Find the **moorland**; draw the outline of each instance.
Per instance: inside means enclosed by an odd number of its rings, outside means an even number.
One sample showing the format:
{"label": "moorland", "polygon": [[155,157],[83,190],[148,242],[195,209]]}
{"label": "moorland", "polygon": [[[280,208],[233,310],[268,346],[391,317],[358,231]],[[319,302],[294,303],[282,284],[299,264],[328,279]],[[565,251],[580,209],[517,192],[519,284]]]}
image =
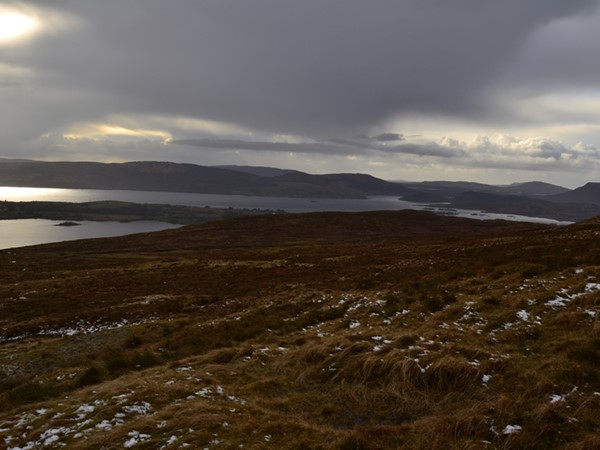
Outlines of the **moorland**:
{"label": "moorland", "polygon": [[427,212],[392,212],[287,214],[238,217],[154,233],[0,250],[0,441],[8,448],[111,449],[115,448],[442,449],[600,449],[600,320],[600,220],[592,219],[563,227],[500,221],[482,221],[433,215]]}

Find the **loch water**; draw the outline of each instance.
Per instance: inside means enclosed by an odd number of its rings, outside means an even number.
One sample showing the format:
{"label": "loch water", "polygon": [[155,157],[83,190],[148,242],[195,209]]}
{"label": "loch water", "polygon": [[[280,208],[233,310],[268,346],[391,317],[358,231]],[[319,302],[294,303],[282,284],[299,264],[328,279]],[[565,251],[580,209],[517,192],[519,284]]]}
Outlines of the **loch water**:
{"label": "loch water", "polygon": [[[272,197],[145,191],[72,189],[19,187],[0,187],[0,201],[31,201],[82,202],[109,200],[153,204],[167,204],[202,207],[246,209],[258,209],[268,211],[282,210],[291,213],[334,211],[347,212],[414,209],[419,210],[430,210],[441,213],[484,220],[499,219],[555,224],[566,224],[549,219],[463,210],[447,210],[400,200],[397,196],[373,196],[363,199],[329,199]],[[57,226],[61,221],[35,219],[22,219],[18,220],[0,220],[0,249],[79,239],[115,236],[163,230],[180,226],[174,224],[153,221],[111,222],[78,221],[82,225],[69,227]]]}

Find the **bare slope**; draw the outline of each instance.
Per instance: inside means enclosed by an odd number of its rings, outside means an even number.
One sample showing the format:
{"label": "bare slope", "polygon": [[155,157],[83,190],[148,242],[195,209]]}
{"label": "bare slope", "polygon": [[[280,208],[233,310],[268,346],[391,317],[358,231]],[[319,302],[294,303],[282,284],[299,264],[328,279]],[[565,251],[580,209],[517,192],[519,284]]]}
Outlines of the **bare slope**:
{"label": "bare slope", "polygon": [[600,326],[596,318],[600,299],[600,226],[597,220],[562,228],[503,222],[483,222],[412,212],[385,213],[288,215],[239,218],[151,234],[49,245],[0,252],[0,437],[9,447],[50,448],[180,448],[304,448],[340,449],[555,448],[599,448],[600,407]]}

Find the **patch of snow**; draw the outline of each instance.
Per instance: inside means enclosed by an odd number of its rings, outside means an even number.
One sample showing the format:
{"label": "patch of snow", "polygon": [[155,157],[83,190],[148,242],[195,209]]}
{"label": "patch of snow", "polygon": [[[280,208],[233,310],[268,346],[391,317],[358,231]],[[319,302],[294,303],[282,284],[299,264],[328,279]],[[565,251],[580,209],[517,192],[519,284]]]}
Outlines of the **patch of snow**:
{"label": "patch of snow", "polygon": [[151,438],[151,436],[147,434],[140,433],[139,431],[134,430],[130,432],[129,431],[128,435],[130,438],[123,444],[124,448],[129,448],[141,442],[143,442]]}
{"label": "patch of snow", "polygon": [[75,420],[81,420],[85,418],[87,414],[92,412],[95,410],[95,406],[86,404],[79,406],[79,408],[74,412],[78,413],[78,414]]}
{"label": "patch of snow", "polygon": [[523,321],[528,321],[530,316],[529,315],[525,310],[521,310],[516,313],[516,314],[519,319]]}
{"label": "patch of snow", "polygon": [[59,437],[56,435],[52,435],[44,440],[43,444],[44,446],[48,446],[55,442],[59,440]]}
{"label": "patch of snow", "polygon": [[[166,443],[162,446],[159,448],[162,450],[177,442],[178,439],[177,436],[173,435],[166,441]],[[186,445],[184,444],[180,447],[185,447]]]}
{"label": "patch of snow", "polygon": [[86,404],[82,405],[74,412],[79,413],[84,413],[86,414],[94,411],[95,410],[95,406]]}
{"label": "patch of snow", "polygon": [[[246,403],[246,401],[238,398],[234,396],[230,395],[231,396],[227,396],[227,399],[231,401],[239,403],[243,405],[247,404]],[[234,408],[232,412],[235,412],[235,410]]]}
{"label": "patch of snow", "polygon": [[58,440],[58,434],[65,434],[69,432],[70,430],[66,428],[62,427],[58,428],[52,428],[48,430],[41,434],[40,439],[45,440],[47,440],[53,437],[56,437],[56,439],[53,439],[49,442],[53,442],[57,440]]}
{"label": "patch of snow", "polygon": [[118,403],[124,403],[132,393],[133,392],[128,392],[130,393],[125,393],[120,395],[114,396],[113,395],[112,399],[117,400]]}
{"label": "patch of snow", "polygon": [[503,433],[503,434],[507,435],[520,432],[522,431],[522,427],[518,425],[508,425],[504,428]]}
{"label": "patch of snow", "polygon": [[546,306],[557,307],[565,307],[566,305],[570,300],[559,296],[556,297],[556,298],[545,303]]}
{"label": "patch of snow", "polygon": [[600,290],[600,283],[587,283],[584,292],[584,294]]}
{"label": "patch of snow", "polygon": [[349,328],[352,329],[359,327],[361,325],[359,321],[353,321],[349,323]]}
{"label": "patch of snow", "polygon": [[484,374],[482,377],[482,382],[486,384],[491,380],[492,376],[488,374]]}
{"label": "patch of snow", "polygon": [[112,430],[112,424],[107,420],[103,420],[103,421],[95,425],[95,429],[96,428],[100,430],[107,431]]}
{"label": "patch of snow", "polygon": [[196,395],[200,397],[209,398],[212,393],[212,389],[209,387],[205,387],[195,392],[195,396]]}
{"label": "patch of snow", "polygon": [[123,406],[122,410],[126,413],[130,414],[133,413],[141,415],[146,415],[152,408],[149,402],[140,402],[131,405],[127,405]]}
{"label": "patch of snow", "polygon": [[545,303],[546,306],[557,307],[563,307],[572,300],[587,294],[598,291],[600,290],[600,283],[587,283],[583,291],[579,293],[572,295],[567,295],[567,289],[561,289],[559,293],[556,298]]}
{"label": "patch of snow", "polygon": [[559,402],[563,402],[565,401],[565,397],[562,395],[553,394],[551,397],[550,402],[552,404]]}

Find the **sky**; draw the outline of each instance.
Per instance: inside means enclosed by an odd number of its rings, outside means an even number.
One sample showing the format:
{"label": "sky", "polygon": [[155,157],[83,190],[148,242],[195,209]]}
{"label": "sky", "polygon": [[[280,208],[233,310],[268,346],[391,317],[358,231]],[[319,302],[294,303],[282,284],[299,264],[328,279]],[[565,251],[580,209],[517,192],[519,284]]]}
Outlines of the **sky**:
{"label": "sky", "polygon": [[288,168],[314,173],[368,173],[391,181],[462,180],[498,184],[539,180],[573,188],[600,178],[600,0],[101,0],[0,1],[0,157],[63,161],[70,160],[111,162],[153,160],[211,165],[234,164]]}

